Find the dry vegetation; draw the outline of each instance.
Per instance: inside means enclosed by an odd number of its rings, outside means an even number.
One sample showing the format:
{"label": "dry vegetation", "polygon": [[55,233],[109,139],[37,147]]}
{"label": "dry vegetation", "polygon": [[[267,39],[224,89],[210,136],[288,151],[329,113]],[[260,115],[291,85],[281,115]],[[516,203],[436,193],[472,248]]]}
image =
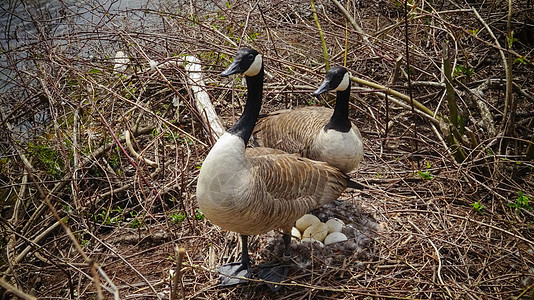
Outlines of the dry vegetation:
{"label": "dry vegetation", "polygon": [[[533,63],[534,9],[530,1],[514,0],[509,12],[508,1],[409,1],[407,31],[404,3],[395,1],[342,1],[350,19],[332,1],[314,1],[331,65],[346,64],[354,77],[351,117],[365,138],[365,162],[352,177],[370,187],[363,191],[346,191],[339,209],[328,212],[352,224],[359,234],[356,248],[298,248],[287,286],[274,296],[263,283],[254,282],[230,288],[218,288],[217,266],[238,257],[238,236],[213,226],[196,208],[195,185],[199,167],[214,142],[194,105],[195,99],[183,68],[176,61],[191,54],[201,60],[208,94],[227,128],[241,112],[244,86],[240,79],[223,79],[218,76],[240,45],[250,45],[264,54],[267,74],[263,112],[303,105],[332,105],[332,96],[314,100],[309,94],[321,81],[326,68],[321,39],[309,1],[153,1],[139,9],[118,9],[116,3],[101,0],[70,6],[58,3],[54,9],[33,7],[32,1],[21,0],[2,4],[2,75],[0,151],[0,292],[7,300],[15,294],[23,298],[145,299],[170,298],[172,280],[169,271],[176,262],[175,245],[186,249],[177,289],[179,297],[204,299],[441,298],[488,299],[534,297],[534,241],[532,201],[534,194],[534,74]],[[273,234],[252,238],[250,250],[256,263],[278,259],[280,235]],[[129,58],[126,68],[114,67],[116,52],[123,51]],[[403,95],[412,95],[422,106],[412,109]],[[384,87],[365,85],[362,79]]]}

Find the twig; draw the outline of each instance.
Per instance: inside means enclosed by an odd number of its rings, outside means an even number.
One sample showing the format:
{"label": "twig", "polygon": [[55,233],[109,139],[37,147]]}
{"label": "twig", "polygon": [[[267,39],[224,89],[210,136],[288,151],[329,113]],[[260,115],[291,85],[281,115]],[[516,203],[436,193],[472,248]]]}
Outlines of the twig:
{"label": "twig", "polygon": [[[391,76],[390,75],[389,84],[394,84],[398,79],[400,75],[401,71],[401,66],[403,57],[404,56],[400,55],[396,58],[395,62],[395,66]],[[415,85],[415,82],[413,82],[412,85]]]}
{"label": "twig", "polygon": [[[94,150],[84,158],[81,161],[79,166],[83,168],[101,156],[114,146],[116,144],[113,142],[104,145]],[[21,231],[22,232],[26,232],[36,219],[40,217],[45,210],[46,205],[43,202],[35,211],[29,219],[25,224]],[[52,189],[49,194],[55,194],[62,189],[71,181],[68,180],[72,177],[70,174],[66,174]],[[136,132],[134,132],[134,136],[144,135],[152,131],[155,127],[149,126],[140,129]],[[123,135],[119,139],[120,142],[126,141]],[[29,161],[27,161],[28,167],[33,169]]]}
{"label": "twig", "polygon": [[0,278],[0,286],[4,288],[5,289],[7,293],[11,293],[16,296],[23,299],[30,300],[37,300],[37,298],[22,291],[7,282],[2,278]]}
{"label": "twig", "polygon": [[175,249],[175,254],[177,258],[175,270],[174,275],[173,286],[170,300],[175,300],[177,296],[178,286],[179,285],[181,286],[180,287],[182,299],[185,299],[185,292],[183,284],[181,278],[181,273],[183,258],[185,254],[185,248],[180,247],[176,246]]}
{"label": "twig", "polygon": [[[415,112],[415,113],[419,114],[421,117],[436,125],[440,126],[440,120],[437,120],[439,119],[433,117],[425,112],[417,108],[416,107]],[[396,104],[402,107],[407,110],[411,109],[410,105],[400,100],[395,97],[388,96],[388,98],[387,99]],[[386,95],[391,95],[386,91],[378,91],[380,92],[376,92],[376,94],[381,96],[386,97]]]}
{"label": "twig", "polygon": [[[477,18],[482,24],[494,40],[502,59],[505,71],[505,75],[507,80],[507,92],[506,90],[507,97],[505,101],[505,108],[504,117],[507,118],[508,113],[509,109],[509,105],[508,92],[509,94],[508,87],[508,79],[512,80],[511,79],[511,74],[509,74],[510,70],[508,64],[508,60],[499,42],[499,41],[491,29],[480,15],[477,10],[473,7],[470,9],[472,9],[474,13]],[[507,122],[503,122],[504,125]],[[511,89],[510,92],[511,94]]]}
{"label": "twig", "polygon": [[[495,128],[494,123],[493,116],[487,104],[482,97],[483,90],[487,88],[489,81],[484,81],[481,85],[474,89],[470,89],[464,85],[465,89],[473,94],[475,99],[474,100],[479,110],[481,118],[482,118],[483,124],[489,135],[492,137],[496,136],[497,132]],[[461,82],[460,85],[463,85]]]}
{"label": "twig", "polygon": [[90,270],[93,277],[92,279],[95,284],[94,285],[96,289],[97,299],[102,300],[104,299],[103,293],[102,291],[99,273],[98,274],[96,262],[93,260],[91,260],[89,264]]}
{"label": "twig", "polygon": [[[27,185],[29,176],[28,172],[25,169],[20,185],[20,189],[18,192],[17,199],[14,206],[12,215],[10,219],[8,220],[8,224],[19,224],[19,215],[21,214],[21,210],[27,189]],[[11,256],[15,255],[16,247],[16,242],[17,240],[15,234],[11,234],[7,239],[7,245],[6,249],[8,260],[9,262],[14,258]]]}
{"label": "twig", "polygon": [[[348,23],[346,20],[345,25],[345,30],[344,45],[343,64],[344,67],[347,67],[348,46]],[[346,10],[348,11],[350,4],[351,0],[347,0],[346,5]]]}
{"label": "twig", "polygon": [[271,30],[269,25],[268,25],[264,15],[263,10],[258,2],[257,4],[259,12],[266,30],[269,43],[277,56],[279,56],[277,49],[276,44],[274,41],[275,39],[273,38]]}
{"label": "twig", "polygon": [[126,129],[123,134],[124,136],[126,145],[130,152],[136,159],[141,160],[148,164],[149,165],[155,167],[159,165],[155,162],[149,159],[142,156],[134,150],[130,137],[130,133],[128,129]]}
{"label": "twig", "polygon": [[[99,268],[98,264],[85,253],[82,248],[69,226],[63,220],[60,216],[58,212],[52,204],[50,200],[51,194],[46,195],[38,182],[31,172],[31,170],[27,169],[40,195],[43,199],[42,201],[44,202],[60,225],[64,228],[63,229],[74,246],[76,250],[83,258],[86,263],[92,268]],[[99,299],[103,299],[102,292],[100,286],[100,282],[96,276],[92,278],[93,283],[96,287],[98,294],[97,294]]]}
{"label": "twig", "polygon": [[[411,107],[411,111],[413,120],[413,126],[414,128],[413,132],[414,136],[414,140],[415,152],[419,151],[418,133],[417,126],[417,122],[415,118],[415,110],[413,98],[413,91],[411,83],[411,66],[409,44],[410,41],[409,37],[409,33],[408,26],[409,28],[408,15],[408,1],[405,1],[404,6],[404,39],[405,49],[406,65],[407,75],[408,93],[410,101],[409,102]],[[418,168],[420,168],[420,160],[417,160]]]}
{"label": "twig", "polygon": [[348,11],[348,10],[343,7],[340,2],[336,0],[331,0],[349,22],[361,37],[362,39],[373,55],[377,55],[376,54],[368,38],[366,33],[363,30],[356,22],[352,17]]}
{"label": "twig", "polygon": [[317,28],[318,29],[322,44],[323,54],[325,62],[325,70],[328,71],[330,67],[329,59],[328,56],[328,52],[326,42],[323,31],[322,31],[317,14],[316,8],[314,2],[314,0],[310,0],[311,8],[313,17],[316,24]]}
{"label": "twig", "polygon": [[47,236],[60,225],[60,221],[57,221],[47,228],[37,236],[33,239],[32,244],[28,245],[14,260],[14,261],[11,263],[16,264],[22,260],[31,250],[35,249],[35,245],[39,244],[40,241]]}
{"label": "twig", "polygon": [[117,98],[136,107],[146,113],[156,118],[160,121],[174,130],[178,131],[182,134],[193,140],[203,146],[208,146],[203,142],[197,138],[169,121],[163,118],[154,112],[138,103],[131,100],[117,93],[117,92],[106,86],[103,86],[98,83],[93,81],[94,84],[113,94]]}
{"label": "twig", "polygon": [[[512,92],[513,88],[512,84],[513,82],[512,65],[513,67],[512,57],[511,53],[507,51],[506,55],[505,66],[506,85],[505,96],[505,107],[502,126],[504,131],[507,136],[512,136],[515,128],[515,120],[516,106]],[[512,0],[508,0],[507,32],[506,39],[506,49],[509,50],[512,46],[513,33],[511,28],[512,14]]]}
{"label": "twig", "polygon": [[431,117],[435,117],[434,113],[429,109],[425,106],[416,100],[412,98],[412,99],[408,96],[401,93],[385,86],[368,81],[354,76],[350,76],[350,79],[354,82],[376,89],[381,90],[391,95],[401,99],[409,105],[413,104],[415,107]]}
{"label": "twig", "polygon": [[[485,226],[506,234],[515,238],[523,241],[531,245],[534,245],[534,240],[530,240],[494,225],[489,224],[476,220],[472,218],[444,212],[443,214],[451,217],[461,219],[466,221],[475,223],[479,225]],[[402,209],[400,210],[390,210],[389,213],[407,213],[411,212],[416,213],[423,213],[436,214],[436,212],[428,210],[410,209]]]}
{"label": "twig", "polygon": [[[446,290],[446,291],[450,298],[453,298],[452,294],[449,289],[445,284],[442,278],[441,273],[441,269],[442,265],[440,253],[438,249],[432,240],[428,236],[427,239],[434,249],[436,253],[436,258],[438,262],[438,266],[437,271],[438,278],[441,284]],[[415,228],[422,236],[426,236],[426,234],[417,226],[410,220],[406,221],[411,224],[413,228]]]}
{"label": "twig", "polygon": [[112,292],[114,296],[114,300],[119,300],[119,290],[115,284],[113,282],[103,270],[101,267],[97,266],[96,270],[98,270],[98,273],[103,277],[106,282],[110,287],[105,287],[106,289],[107,290]]}
{"label": "twig", "polygon": [[526,151],[525,155],[527,160],[533,160],[534,158],[534,133],[533,133],[529,144]]}
{"label": "twig", "polygon": [[466,155],[460,145],[462,138],[458,131],[458,110],[456,101],[454,88],[452,85],[452,70],[451,59],[448,46],[446,42],[444,42],[442,47],[443,51],[443,74],[444,80],[446,87],[446,98],[449,110],[449,129],[444,133],[449,144],[453,151],[456,160],[459,164],[464,161],[466,157]]}

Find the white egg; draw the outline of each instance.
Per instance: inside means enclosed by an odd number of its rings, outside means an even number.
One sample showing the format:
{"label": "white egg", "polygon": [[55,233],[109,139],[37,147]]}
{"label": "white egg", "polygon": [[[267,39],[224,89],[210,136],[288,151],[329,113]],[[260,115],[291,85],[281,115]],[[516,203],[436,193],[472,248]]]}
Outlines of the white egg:
{"label": "white egg", "polygon": [[295,226],[300,232],[304,232],[307,228],[316,223],[318,223],[321,221],[315,216],[310,214],[306,214],[304,215],[296,221],[296,225]]}
{"label": "white egg", "polygon": [[328,227],[328,231],[329,233],[336,232],[341,232],[343,228],[344,224],[345,226],[344,222],[336,218],[334,218],[327,221],[326,224]]}
{"label": "white egg", "polygon": [[319,222],[320,223],[316,223],[309,227],[304,231],[303,236],[304,238],[309,237],[310,237],[322,242],[324,240],[328,233],[328,227],[325,223]]}
{"label": "white egg", "polygon": [[326,245],[328,245],[340,242],[347,241],[348,239],[345,234],[344,234],[340,232],[332,232],[325,238],[324,243]]}
{"label": "white egg", "polygon": [[301,233],[297,228],[293,227],[291,233],[292,238],[294,238],[298,240],[300,240],[302,237]]}

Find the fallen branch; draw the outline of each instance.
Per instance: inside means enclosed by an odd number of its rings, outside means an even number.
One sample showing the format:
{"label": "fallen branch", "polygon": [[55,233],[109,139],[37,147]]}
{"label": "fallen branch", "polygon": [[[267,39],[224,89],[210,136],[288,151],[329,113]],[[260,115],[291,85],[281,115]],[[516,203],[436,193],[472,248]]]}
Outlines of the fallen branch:
{"label": "fallen branch", "polygon": [[481,85],[473,89],[465,88],[469,91],[474,95],[474,100],[479,110],[483,123],[485,129],[491,137],[495,137],[497,133],[494,124],[493,115],[489,109],[489,108],[485,101],[483,101],[482,96],[484,92],[488,87],[490,81],[484,81]]}
{"label": "fallen branch", "polygon": [[437,272],[437,276],[441,284],[445,289],[445,290],[449,296],[449,297],[453,298],[452,294],[448,287],[446,285],[442,278],[441,273],[442,266],[442,262],[439,250],[438,249],[435,244],[430,237],[426,236],[425,232],[422,230],[410,220],[407,220],[408,223],[412,225],[412,227],[416,229],[421,235],[426,237],[429,242],[434,249],[436,253],[436,258],[438,262]]}

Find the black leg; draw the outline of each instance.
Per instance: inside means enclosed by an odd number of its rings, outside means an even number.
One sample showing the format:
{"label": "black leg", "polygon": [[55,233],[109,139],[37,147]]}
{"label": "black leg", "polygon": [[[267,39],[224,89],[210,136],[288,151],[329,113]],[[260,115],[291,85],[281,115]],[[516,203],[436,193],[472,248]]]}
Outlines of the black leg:
{"label": "black leg", "polygon": [[250,258],[248,254],[248,236],[244,235],[241,235],[242,245],[242,251],[241,262],[236,262],[224,265],[219,268],[219,271],[221,274],[220,278],[221,282],[220,286],[227,286],[234,285],[248,281],[244,278],[251,278]]}
{"label": "black leg", "polygon": [[248,236],[246,235],[241,235],[242,247],[242,264],[248,266],[250,266],[250,258],[248,252]]}
{"label": "black leg", "polygon": [[291,235],[289,234],[284,233],[283,235],[284,245],[284,252],[283,261],[286,262],[290,260],[291,256],[290,246],[291,240]]}

